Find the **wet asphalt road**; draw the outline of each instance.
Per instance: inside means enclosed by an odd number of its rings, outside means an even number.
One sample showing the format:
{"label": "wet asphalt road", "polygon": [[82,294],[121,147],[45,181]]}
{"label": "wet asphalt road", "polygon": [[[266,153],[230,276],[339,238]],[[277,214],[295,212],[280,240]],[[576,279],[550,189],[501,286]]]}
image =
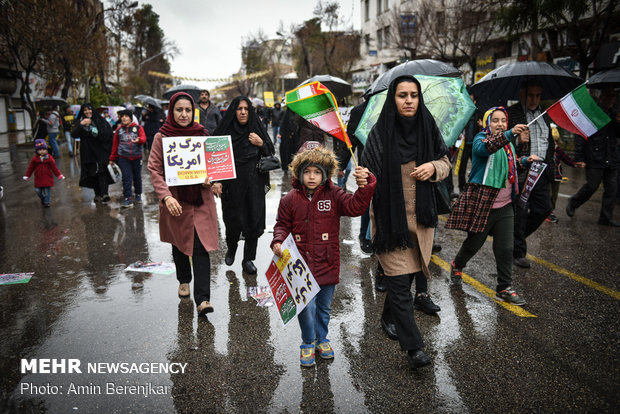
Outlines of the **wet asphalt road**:
{"label": "wet asphalt road", "polygon": [[[205,319],[197,317],[193,301],[178,298],[176,276],[125,272],[126,265],[141,260],[173,262],[170,245],[159,242],[157,201],[144,167],[145,204],[121,211],[121,184],[110,186],[111,204],[94,205],[92,192],[78,188],[79,167],[65,155],[58,164],[68,179],[53,188],[51,209],[42,208],[30,182],[21,181],[32,153],[29,147],[0,153],[0,180],[6,195],[0,202],[0,273],[36,272],[29,284],[0,286],[1,336],[0,388],[2,412],[88,413],[92,412],[179,413],[208,412],[349,412],[353,413],[438,412],[618,412],[620,399],[619,269],[620,230],[596,225],[601,190],[570,219],[564,213],[567,197],[558,199],[559,224],[545,223],[528,241],[533,266],[527,270],[515,268],[514,287],[529,302],[523,309],[500,305],[490,297],[495,286],[494,263],[489,241],[467,267],[463,293],[449,291],[447,264],[452,260],[465,236],[462,232],[444,230],[442,222],[437,237],[444,249],[433,257],[430,294],[442,310],[437,316],[415,313],[433,365],[413,372],[397,343],[386,338],[378,323],[385,294],[374,291],[375,259],[361,252],[357,239],[359,218],[341,220],[342,258],[341,282],[335,293],[329,335],[337,357],[330,362],[318,360],[315,368],[303,369],[299,366],[300,331],[296,322],[284,328],[275,309],[258,307],[246,293],[248,286],[267,286],[264,273],[270,260],[270,231],[259,239],[258,276],[243,275],[239,256],[232,267],[224,266],[224,250],[212,254],[212,302],[216,310]],[[183,373],[95,373],[84,370],[88,363],[185,363]],[[81,360],[82,373],[21,374],[20,359],[69,358]],[[272,173],[272,189],[268,194],[268,227],[272,227],[280,195],[290,189],[290,177]],[[561,194],[573,194],[583,181],[583,173],[565,169],[572,179],[561,187]],[[163,394],[131,394],[131,384]],[[82,391],[80,395],[70,394],[71,389]],[[108,393],[111,382],[116,392]]]}

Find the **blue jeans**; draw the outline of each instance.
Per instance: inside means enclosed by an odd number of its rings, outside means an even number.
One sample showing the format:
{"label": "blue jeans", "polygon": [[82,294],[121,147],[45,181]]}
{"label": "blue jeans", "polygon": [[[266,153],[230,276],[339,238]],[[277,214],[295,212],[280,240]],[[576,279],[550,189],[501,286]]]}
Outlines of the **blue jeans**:
{"label": "blue jeans", "polygon": [[71,153],[73,153],[73,140],[70,132],[69,131],[65,131],[65,136],[67,143],[68,152]]}
{"label": "blue jeans", "polygon": [[344,173],[344,177],[340,178],[339,176],[338,181],[338,186],[340,187],[344,187],[344,186],[347,181],[352,168],[352,161],[350,160],[345,169]]}
{"label": "blue jeans", "polygon": [[272,130],[273,140],[274,144],[276,144],[278,139],[278,135],[280,130],[280,126],[272,126]]}
{"label": "blue jeans", "polygon": [[35,187],[35,191],[41,200],[43,204],[48,204],[50,203],[51,195],[51,187]]}
{"label": "blue jeans", "polygon": [[60,157],[59,149],[57,141],[58,132],[48,132],[49,140],[50,143],[52,156],[56,159]]}
{"label": "blue jeans", "polygon": [[322,285],[318,293],[303,310],[298,316],[298,319],[302,334],[302,340],[304,344],[310,344],[314,342],[320,343],[327,339],[328,329],[328,324],[330,319],[331,305],[335,285]]}
{"label": "blue jeans", "polygon": [[136,194],[142,194],[142,181],[141,177],[142,159],[131,160],[119,157],[117,161],[122,173],[123,194],[125,198],[132,198],[132,181]]}

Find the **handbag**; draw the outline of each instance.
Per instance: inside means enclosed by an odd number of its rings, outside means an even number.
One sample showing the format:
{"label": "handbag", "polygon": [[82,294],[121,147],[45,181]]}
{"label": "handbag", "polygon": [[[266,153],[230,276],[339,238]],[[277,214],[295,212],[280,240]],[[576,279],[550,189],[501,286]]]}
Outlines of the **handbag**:
{"label": "handbag", "polygon": [[119,166],[116,164],[108,164],[107,168],[111,179],[113,183],[118,183],[122,178],[122,173]]}
{"label": "handbag", "polygon": [[264,156],[259,159],[257,166],[258,170],[262,173],[264,173],[280,168],[281,164],[279,159],[274,155],[270,155],[268,156]]}
{"label": "handbag", "polygon": [[440,182],[436,182],[434,188],[437,213],[439,215],[447,214],[451,213],[451,205],[449,193],[445,182],[441,181]]}

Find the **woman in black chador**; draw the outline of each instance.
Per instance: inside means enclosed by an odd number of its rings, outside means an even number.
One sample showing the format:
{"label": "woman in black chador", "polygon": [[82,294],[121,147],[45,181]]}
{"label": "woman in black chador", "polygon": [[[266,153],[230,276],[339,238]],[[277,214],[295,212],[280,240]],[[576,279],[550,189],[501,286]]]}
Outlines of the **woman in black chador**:
{"label": "woman in black chador", "polygon": [[247,97],[239,96],[232,101],[219,125],[214,132],[214,136],[231,135],[237,179],[222,181],[222,209],[223,217],[226,228],[226,240],[228,249],[225,258],[225,263],[229,266],[233,264],[241,232],[245,240],[242,268],[245,273],[256,274],[257,270],[252,261],[255,259],[258,239],[263,233],[265,228],[265,195],[269,188],[269,174],[260,172],[257,167],[260,157],[274,154],[274,146],[267,132],[256,113],[251,102]]}

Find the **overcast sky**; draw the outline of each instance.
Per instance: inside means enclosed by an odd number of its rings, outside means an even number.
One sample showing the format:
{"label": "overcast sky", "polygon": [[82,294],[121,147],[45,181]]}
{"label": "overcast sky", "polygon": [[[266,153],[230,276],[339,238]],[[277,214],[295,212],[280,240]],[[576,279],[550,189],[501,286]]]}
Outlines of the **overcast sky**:
{"label": "overcast sky", "polygon": [[[172,75],[199,78],[220,78],[229,76],[239,70],[241,63],[241,43],[243,38],[257,33],[260,27],[268,38],[275,38],[281,21],[289,32],[291,24],[299,24],[313,17],[313,11],[319,0],[183,0],[179,1],[159,0],[139,1],[152,4],[154,10],[160,17],[160,26],[168,39],[173,40],[181,51],[171,62]],[[340,4],[340,15],[351,23],[356,30],[360,28],[359,0],[337,0]],[[211,88],[216,87],[215,83],[190,82],[199,86]]]}

